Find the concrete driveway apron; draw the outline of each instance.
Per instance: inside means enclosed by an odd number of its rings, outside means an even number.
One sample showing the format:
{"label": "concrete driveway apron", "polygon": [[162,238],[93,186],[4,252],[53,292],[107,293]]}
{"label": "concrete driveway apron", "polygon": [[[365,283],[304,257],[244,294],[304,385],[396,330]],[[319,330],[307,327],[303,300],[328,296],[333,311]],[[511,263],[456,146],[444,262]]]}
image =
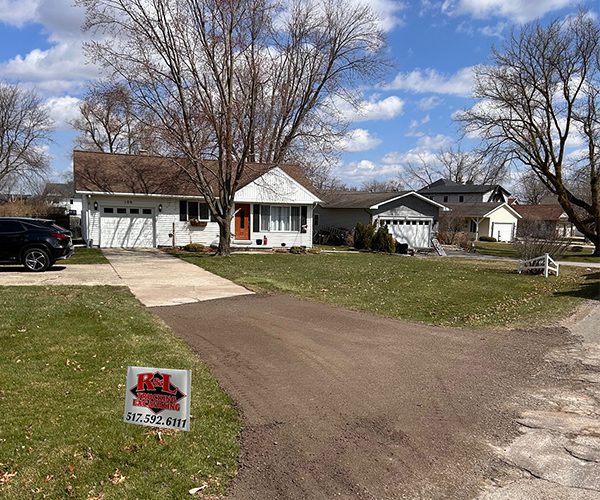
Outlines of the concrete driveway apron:
{"label": "concrete driveway apron", "polygon": [[106,249],[102,251],[108,259],[112,267],[121,280],[144,305],[151,307],[184,304],[209,300],[252,294],[250,291],[230,281],[208,272],[197,266],[156,250],[140,250]]}

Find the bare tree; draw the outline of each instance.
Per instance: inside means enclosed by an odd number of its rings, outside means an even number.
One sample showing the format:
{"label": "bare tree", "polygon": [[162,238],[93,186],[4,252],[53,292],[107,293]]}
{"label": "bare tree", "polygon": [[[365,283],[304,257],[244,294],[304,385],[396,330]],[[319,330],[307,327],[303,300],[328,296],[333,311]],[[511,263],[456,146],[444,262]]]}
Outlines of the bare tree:
{"label": "bare tree", "polygon": [[133,154],[143,150],[156,152],[156,140],[153,136],[153,127],[136,115],[141,111],[136,109],[126,84],[103,81],[93,83],[80,106],[80,116],[70,123],[79,134],[75,141],[75,146],[80,149],[87,150],[96,150],[104,152]]}
{"label": "bare tree", "polygon": [[534,171],[529,170],[520,177],[515,193],[519,201],[525,204],[531,204],[536,205],[541,203],[552,194],[541,179],[537,175]]}
{"label": "bare tree", "polygon": [[488,155],[476,150],[464,151],[458,146],[440,149],[433,158],[428,155],[418,155],[416,161],[407,162],[404,172],[411,186],[419,188],[424,187],[441,178],[464,184],[497,184],[507,172],[507,164],[506,159],[498,155]]}
{"label": "bare tree", "polygon": [[220,228],[219,255],[229,255],[234,196],[242,176],[252,162],[281,163],[293,156],[295,148],[317,136],[328,116],[322,107],[334,96],[343,96],[360,82],[376,78],[382,67],[383,36],[369,7],[344,0],[296,0],[285,10],[274,0],[77,0],[87,11],[85,30],[96,32],[97,40],[87,45],[88,54],[128,85],[131,97],[137,106],[150,114],[178,167],[190,178],[206,201]]}
{"label": "bare tree", "polygon": [[0,82],[0,190],[7,184],[22,183],[44,175],[47,171],[49,163],[49,157],[45,148],[49,143],[52,130],[52,123],[47,111],[36,92],[30,90],[26,90],[19,86]]}
{"label": "bare tree", "polygon": [[372,180],[363,182],[359,190],[370,192],[396,192],[404,190],[404,185],[398,180],[390,179],[382,181],[378,180]]}
{"label": "bare tree", "polygon": [[[529,167],[556,197],[570,220],[595,246],[594,255],[600,256],[600,141],[600,25],[584,11],[576,16],[555,21],[547,25],[533,24],[513,33],[501,49],[493,51],[493,65],[477,67],[476,74],[475,94],[480,100],[472,109],[462,114],[461,119],[467,132],[478,134],[489,151],[505,153],[512,162]],[[572,183],[575,178],[585,179],[586,189]]]}

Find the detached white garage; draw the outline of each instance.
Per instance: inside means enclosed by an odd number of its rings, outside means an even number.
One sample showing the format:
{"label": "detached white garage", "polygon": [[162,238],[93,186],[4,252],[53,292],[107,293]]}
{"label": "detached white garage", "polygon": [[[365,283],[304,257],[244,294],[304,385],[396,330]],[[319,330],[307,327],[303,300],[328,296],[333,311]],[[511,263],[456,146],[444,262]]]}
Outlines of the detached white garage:
{"label": "detached white garage", "polygon": [[386,225],[389,233],[393,236],[396,241],[400,243],[405,243],[409,245],[409,248],[427,248],[431,246],[431,232],[433,224],[433,220],[424,219],[412,220],[380,219],[380,223]]}
{"label": "detached white garage", "polygon": [[100,217],[99,246],[103,248],[151,248],[155,246],[155,220],[152,208],[104,206],[100,211]]}

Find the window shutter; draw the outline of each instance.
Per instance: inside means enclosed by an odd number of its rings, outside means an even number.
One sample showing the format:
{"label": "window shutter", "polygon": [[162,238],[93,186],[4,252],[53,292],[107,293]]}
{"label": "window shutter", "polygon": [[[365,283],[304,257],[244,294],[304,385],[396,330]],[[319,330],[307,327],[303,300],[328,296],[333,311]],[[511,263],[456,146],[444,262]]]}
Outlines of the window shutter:
{"label": "window shutter", "polygon": [[253,232],[258,233],[256,232],[260,232],[260,205],[254,203],[253,208]]}
{"label": "window shutter", "polygon": [[187,201],[183,200],[180,200],[179,205],[180,205],[179,214],[179,220],[182,221],[187,221]]}
{"label": "window shutter", "polygon": [[300,228],[302,233],[306,233],[307,231],[307,206],[302,206],[301,209],[301,228]]}
{"label": "window shutter", "polygon": [[198,202],[188,202],[188,210],[189,218],[192,219],[198,219],[198,206],[199,206]]}

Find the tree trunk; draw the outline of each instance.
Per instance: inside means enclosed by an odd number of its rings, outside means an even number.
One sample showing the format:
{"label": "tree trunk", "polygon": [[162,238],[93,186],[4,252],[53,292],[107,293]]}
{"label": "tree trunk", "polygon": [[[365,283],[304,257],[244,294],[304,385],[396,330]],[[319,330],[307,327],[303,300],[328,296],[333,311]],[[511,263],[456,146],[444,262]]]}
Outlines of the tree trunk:
{"label": "tree trunk", "polygon": [[600,236],[597,236],[595,243],[594,241],[595,248],[593,254],[594,257],[600,257]]}
{"label": "tree trunk", "polygon": [[219,226],[219,243],[217,253],[217,255],[222,256],[231,256],[231,224],[232,216],[227,216],[225,217],[218,217],[217,222]]}

